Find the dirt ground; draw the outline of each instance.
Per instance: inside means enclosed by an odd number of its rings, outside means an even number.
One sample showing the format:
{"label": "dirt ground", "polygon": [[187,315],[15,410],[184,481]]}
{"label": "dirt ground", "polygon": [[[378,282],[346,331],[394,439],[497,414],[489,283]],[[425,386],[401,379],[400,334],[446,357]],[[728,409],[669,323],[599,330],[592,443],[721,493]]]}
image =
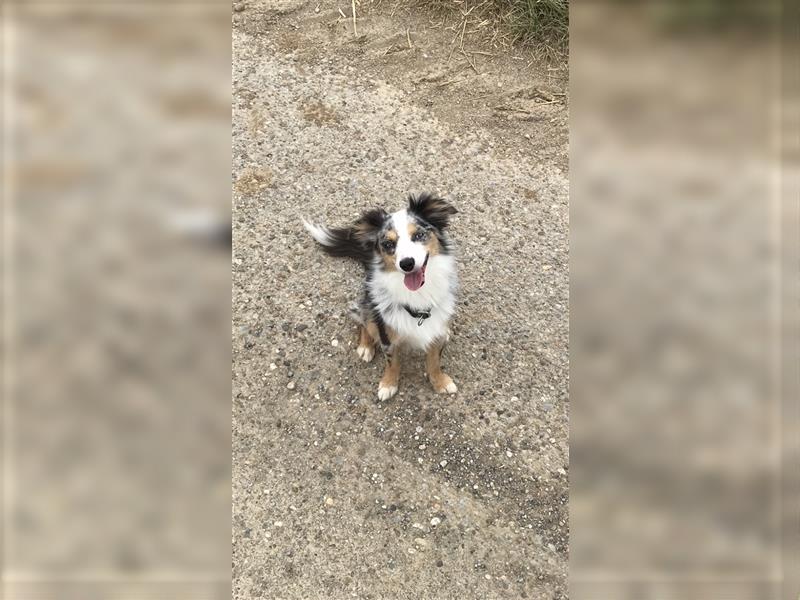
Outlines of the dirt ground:
{"label": "dirt ground", "polygon": [[[283,1],[234,4],[233,125],[234,253],[233,264],[233,584],[234,598],[335,599],[566,598],[568,545],[568,266],[567,99],[563,66],[547,66],[518,51],[500,51],[459,38],[460,23],[383,4],[358,10],[354,33],[350,3]],[[355,354],[355,328],[344,313],[358,292],[361,276],[358,266],[328,258],[314,247],[301,225],[301,215],[328,224],[344,224],[370,205],[399,209],[408,192],[437,191],[459,208],[452,229],[459,259],[461,286],[452,339],[444,354],[445,366],[460,388],[457,396],[434,395],[424,378],[422,357],[405,354],[399,395],[384,403],[376,399],[381,360],[365,365]]]}

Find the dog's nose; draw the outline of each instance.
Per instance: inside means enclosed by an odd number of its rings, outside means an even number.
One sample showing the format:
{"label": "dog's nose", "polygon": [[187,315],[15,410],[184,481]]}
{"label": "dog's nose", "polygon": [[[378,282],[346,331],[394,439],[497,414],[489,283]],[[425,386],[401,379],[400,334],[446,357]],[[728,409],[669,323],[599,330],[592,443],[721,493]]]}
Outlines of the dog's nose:
{"label": "dog's nose", "polygon": [[404,271],[409,272],[414,268],[415,262],[413,258],[405,258],[400,260],[399,264],[400,268]]}

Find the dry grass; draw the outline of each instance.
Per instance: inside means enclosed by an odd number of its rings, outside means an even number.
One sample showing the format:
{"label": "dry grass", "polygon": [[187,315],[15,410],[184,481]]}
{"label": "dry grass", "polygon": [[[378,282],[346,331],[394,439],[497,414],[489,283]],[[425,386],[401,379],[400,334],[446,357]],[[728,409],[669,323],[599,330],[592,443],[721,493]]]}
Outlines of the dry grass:
{"label": "dry grass", "polygon": [[453,32],[452,44],[463,53],[464,39],[497,48],[523,47],[553,59],[564,59],[568,51],[569,0],[407,0],[410,7],[431,9],[441,20],[440,26]]}

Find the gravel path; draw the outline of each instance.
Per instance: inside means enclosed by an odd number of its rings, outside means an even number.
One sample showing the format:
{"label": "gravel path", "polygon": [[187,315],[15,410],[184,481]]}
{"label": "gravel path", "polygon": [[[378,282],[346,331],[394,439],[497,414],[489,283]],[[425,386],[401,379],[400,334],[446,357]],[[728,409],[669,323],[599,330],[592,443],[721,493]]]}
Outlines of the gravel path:
{"label": "gravel path", "polygon": [[[233,182],[234,193],[233,446],[233,586],[235,598],[367,598],[380,599],[565,598],[568,536],[568,192],[567,179],[556,166],[498,155],[492,135],[438,121],[406,92],[378,78],[365,77],[345,60],[304,61],[278,47],[274,38],[234,28],[234,79]],[[375,395],[382,364],[361,364],[355,352],[355,328],[345,315],[347,303],[357,295],[361,276],[357,265],[328,258],[315,248],[299,222],[302,215],[330,224],[344,224],[370,205],[399,208],[408,192],[437,191],[459,208],[452,230],[460,262],[460,303],[443,363],[460,388],[456,397],[436,396],[423,377],[423,357],[405,354],[399,395],[382,404]]]}

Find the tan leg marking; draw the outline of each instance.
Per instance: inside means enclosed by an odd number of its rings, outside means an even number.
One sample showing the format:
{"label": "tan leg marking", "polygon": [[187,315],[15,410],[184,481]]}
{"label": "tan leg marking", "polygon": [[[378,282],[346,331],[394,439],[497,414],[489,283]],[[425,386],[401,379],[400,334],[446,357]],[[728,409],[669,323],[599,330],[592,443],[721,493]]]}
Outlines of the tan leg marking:
{"label": "tan leg marking", "polygon": [[444,345],[444,340],[441,340],[428,348],[426,356],[426,368],[429,379],[434,389],[438,393],[442,393],[455,394],[457,391],[457,387],[452,378],[443,372],[441,366],[441,356]]}
{"label": "tan leg marking", "polygon": [[373,358],[375,354],[375,342],[367,327],[360,327],[359,341],[357,351],[358,356],[365,362],[370,362]]}
{"label": "tan leg marking", "polygon": [[[390,342],[389,348],[386,354],[386,366],[378,388],[378,396],[380,400],[386,400],[394,396],[398,390],[400,369],[399,350],[396,343],[397,339],[396,333],[390,328],[386,326],[386,332]],[[380,340],[380,336],[377,325],[373,322],[369,322],[366,329],[367,333],[371,336],[374,344],[381,344]]]}
{"label": "tan leg marking", "polygon": [[400,369],[400,363],[398,349],[394,348],[392,353],[387,355],[386,366],[382,377],[379,384],[378,393],[379,400],[386,400],[394,396],[398,390]]}

